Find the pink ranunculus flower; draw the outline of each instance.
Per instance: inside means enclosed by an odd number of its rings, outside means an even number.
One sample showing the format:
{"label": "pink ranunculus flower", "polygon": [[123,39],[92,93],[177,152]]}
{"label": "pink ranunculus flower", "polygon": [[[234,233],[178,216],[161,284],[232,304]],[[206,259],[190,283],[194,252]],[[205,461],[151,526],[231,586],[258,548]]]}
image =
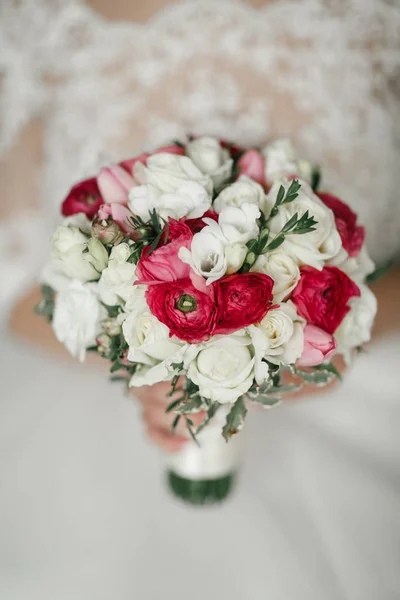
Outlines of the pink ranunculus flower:
{"label": "pink ranunculus flower", "polygon": [[103,198],[106,203],[119,203],[117,204],[127,205],[128,201],[128,194],[130,189],[135,186],[135,182],[133,178],[125,169],[118,165],[109,165],[109,166],[102,168],[97,178],[97,183]]}
{"label": "pink ranunculus flower", "polygon": [[190,267],[179,258],[178,253],[181,246],[190,249],[193,234],[189,227],[185,224],[184,219],[179,221],[174,219],[169,218],[168,223],[168,235],[163,234],[160,245],[149,255],[148,247],[144,248],[142,255],[137,265],[136,273],[137,279],[136,284],[158,284],[188,278],[190,274]]}
{"label": "pink ranunculus flower", "polygon": [[179,155],[184,155],[185,153],[185,149],[181,146],[177,144],[170,144],[172,145],[167,145],[159,147],[155,150],[154,150],[153,154],[166,153],[174,154]]}
{"label": "pink ranunculus flower", "polygon": [[102,205],[99,209],[96,217],[100,220],[107,220],[110,216],[114,222],[115,221],[123,232],[128,233],[132,233],[133,229],[128,222],[128,218],[133,216],[131,212],[128,208],[121,204],[117,203],[108,203]]}
{"label": "pink ranunculus flower", "polygon": [[337,347],[335,338],[318,327],[307,323],[304,330],[304,345],[302,354],[296,364],[301,367],[310,367],[319,365],[334,355]]}
{"label": "pink ranunculus flower", "polygon": [[119,163],[118,162],[118,166],[122,168],[126,171],[132,176],[133,172],[135,164],[139,162],[145,165],[147,164],[147,160],[150,155],[149,154],[145,152],[133,158],[124,160]]}
{"label": "pink ranunculus flower", "polygon": [[263,157],[259,151],[252,149],[245,152],[238,161],[236,165],[240,175],[245,175],[251,178],[258,183],[264,187],[266,183],[265,178],[265,162]]}

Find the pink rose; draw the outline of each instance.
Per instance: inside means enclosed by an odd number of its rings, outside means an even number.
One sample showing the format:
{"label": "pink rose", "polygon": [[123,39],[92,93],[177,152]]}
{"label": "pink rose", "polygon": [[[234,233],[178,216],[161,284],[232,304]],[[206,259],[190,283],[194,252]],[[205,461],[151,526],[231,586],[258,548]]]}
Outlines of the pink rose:
{"label": "pink rose", "polygon": [[118,165],[110,165],[110,166],[102,168],[97,178],[97,184],[106,203],[117,203],[126,205],[128,201],[128,194],[130,189],[136,185],[133,178],[125,169]]}
{"label": "pink rose", "polygon": [[296,364],[301,367],[310,367],[319,365],[326,360],[327,360],[335,354],[337,344],[333,336],[316,326],[307,323],[304,330],[304,345],[302,354]]}
{"label": "pink rose", "polygon": [[129,223],[127,218],[133,216],[130,210],[126,207],[121,204],[117,203],[111,203],[107,204],[103,204],[99,209],[96,217],[100,220],[105,220],[107,221],[110,216],[118,225],[124,233],[131,233],[133,229]]}
{"label": "pink rose", "polygon": [[298,313],[310,323],[319,327],[332,335],[350,309],[348,302],[352,296],[360,296],[360,291],[357,285],[342,271],[336,267],[326,266],[320,271],[312,267],[302,267],[300,271],[301,275],[298,283],[292,294],[292,300],[297,306]]}
{"label": "pink rose", "polygon": [[130,159],[127,159],[120,162],[119,165],[121,167],[125,170],[130,174],[133,174],[134,165],[139,162],[145,165],[146,165],[148,157],[151,156],[147,153],[143,153],[139,155]]}
{"label": "pink rose", "polygon": [[251,178],[258,183],[264,187],[266,183],[265,178],[265,164],[264,159],[260,152],[256,150],[247,150],[241,157],[238,161],[236,165],[240,175],[245,175]]}
{"label": "pink rose", "polygon": [[104,201],[101,195],[95,178],[91,178],[80,182],[73,186],[62,204],[62,214],[65,216],[70,216],[82,212],[90,219],[92,219],[99,207]]}
{"label": "pink rose", "polygon": [[185,149],[181,146],[176,144],[172,144],[170,145],[162,146],[154,150],[153,154],[164,153],[169,153],[179,155],[184,155],[185,153]]}
{"label": "pink rose", "polygon": [[324,204],[333,211],[335,218],[335,223],[343,244],[344,249],[347,251],[350,257],[355,257],[359,254],[365,239],[365,229],[363,226],[357,225],[357,214],[352,211],[349,206],[338,198],[327,193],[319,193],[317,194]]}
{"label": "pink rose", "polygon": [[[164,234],[160,245],[148,256],[149,251],[147,247],[143,250],[142,255],[137,265],[136,274],[138,278],[136,284],[159,284],[163,282],[169,282],[181,279],[188,278],[190,274],[190,267],[178,257],[179,248],[184,247],[190,249],[193,234],[189,227],[185,224],[184,220],[178,221],[170,218],[168,221],[168,231],[167,236]],[[162,240],[166,237],[166,243]]]}

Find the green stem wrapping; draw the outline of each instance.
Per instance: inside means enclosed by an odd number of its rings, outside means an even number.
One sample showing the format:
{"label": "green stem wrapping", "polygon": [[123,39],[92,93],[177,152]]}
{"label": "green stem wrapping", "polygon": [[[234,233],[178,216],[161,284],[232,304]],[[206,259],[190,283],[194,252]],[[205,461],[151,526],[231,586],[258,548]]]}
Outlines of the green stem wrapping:
{"label": "green stem wrapping", "polygon": [[216,479],[194,480],[185,478],[178,475],[172,471],[168,471],[167,475],[169,488],[175,496],[190,504],[197,505],[213,504],[223,501],[229,495],[232,490],[235,478],[235,474],[230,474]]}

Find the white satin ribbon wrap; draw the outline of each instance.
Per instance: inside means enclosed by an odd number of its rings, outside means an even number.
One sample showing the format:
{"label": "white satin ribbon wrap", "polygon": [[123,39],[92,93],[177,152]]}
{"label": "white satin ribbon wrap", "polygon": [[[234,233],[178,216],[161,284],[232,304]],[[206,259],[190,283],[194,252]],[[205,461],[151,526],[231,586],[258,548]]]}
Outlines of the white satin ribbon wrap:
{"label": "white satin ribbon wrap", "polygon": [[185,478],[194,480],[211,479],[216,479],[235,472],[238,468],[240,456],[240,436],[236,435],[231,438],[227,443],[222,436],[222,428],[225,423],[227,414],[231,408],[231,405],[221,406],[213,419],[197,436],[200,447],[191,439],[181,451],[169,455],[167,459],[167,466],[178,475]]}

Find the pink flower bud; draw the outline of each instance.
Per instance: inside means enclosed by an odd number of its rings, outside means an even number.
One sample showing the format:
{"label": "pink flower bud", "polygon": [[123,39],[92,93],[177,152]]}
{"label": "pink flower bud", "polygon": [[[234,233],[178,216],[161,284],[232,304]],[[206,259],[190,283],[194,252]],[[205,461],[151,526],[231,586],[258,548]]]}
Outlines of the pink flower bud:
{"label": "pink flower bud", "polygon": [[124,236],[118,224],[109,217],[108,219],[95,219],[92,224],[92,228],[91,229],[93,237],[99,239],[104,245],[117,244],[122,240]]}
{"label": "pink flower bud", "polygon": [[105,220],[107,221],[110,216],[114,222],[116,222],[123,232],[128,233],[132,233],[133,229],[129,222],[128,218],[133,216],[130,210],[126,207],[120,204],[116,203],[111,203],[109,204],[103,204],[99,209],[97,215],[98,220]]}
{"label": "pink flower bud", "polygon": [[110,166],[102,168],[97,178],[97,184],[104,200],[108,203],[116,203],[126,205],[128,201],[128,193],[131,188],[135,186],[135,182],[132,176],[123,168],[117,165],[110,165]]}
{"label": "pink flower bud", "polygon": [[264,187],[266,183],[265,178],[265,162],[263,157],[259,151],[255,150],[248,150],[240,158],[237,163],[237,168],[240,174],[241,175],[245,175],[251,178],[258,183]]}
{"label": "pink flower bud", "polygon": [[319,365],[334,355],[337,346],[336,341],[332,335],[313,325],[307,324],[304,330],[304,344],[302,356],[297,360],[297,365],[301,367],[310,367]]}

